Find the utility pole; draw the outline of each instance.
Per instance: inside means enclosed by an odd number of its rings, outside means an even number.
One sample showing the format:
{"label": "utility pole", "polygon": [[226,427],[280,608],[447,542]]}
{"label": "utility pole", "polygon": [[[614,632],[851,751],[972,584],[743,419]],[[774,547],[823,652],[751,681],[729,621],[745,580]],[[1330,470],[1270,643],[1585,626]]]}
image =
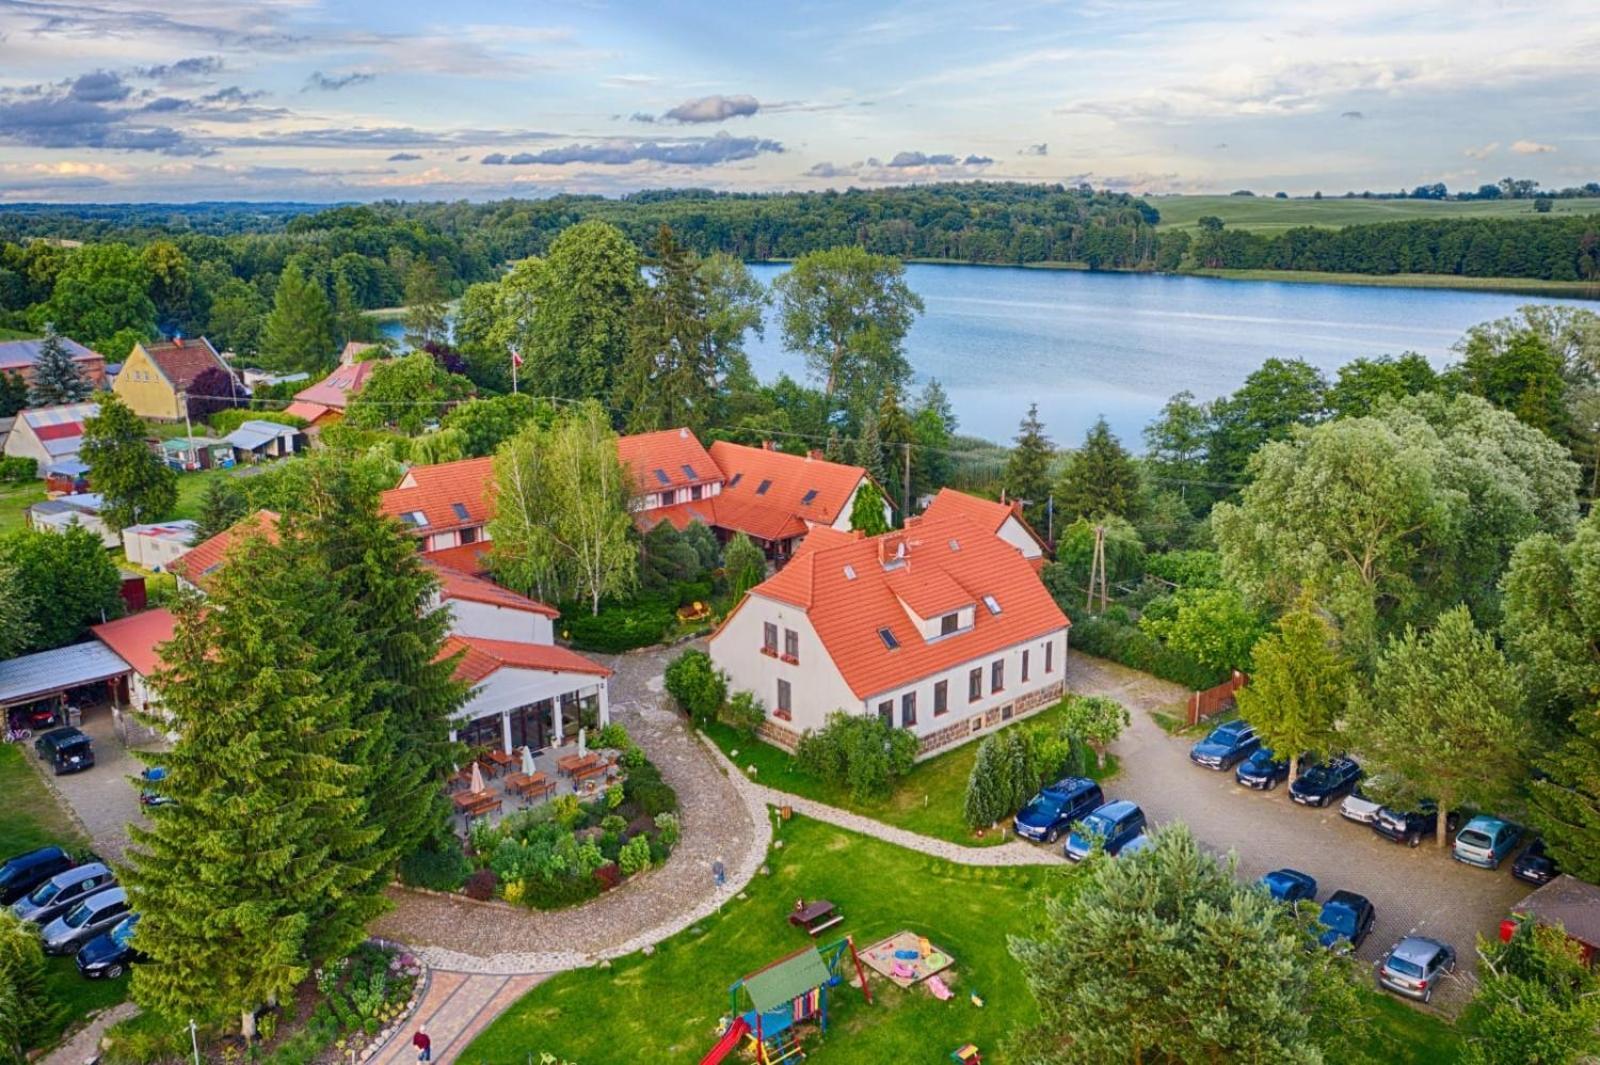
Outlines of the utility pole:
{"label": "utility pole", "polygon": [[911,481],[911,446],[908,441],[902,444],[904,462],[903,485],[903,508],[901,513],[902,525],[910,515]]}
{"label": "utility pole", "polygon": [[1086,611],[1092,611],[1097,579],[1099,584],[1101,601],[1100,612],[1104,613],[1108,605],[1108,598],[1104,544],[1105,529],[1103,525],[1097,525],[1094,530],[1095,538],[1086,598]]}
{"label": "utility pole", "polygon": [[183,411],[186,428],[186,434],[188,449],[187,459],[194,462],[198,468],[199,463],[194,453],[193,436],[187,392],[182,390],[179,394],[179,402]]}

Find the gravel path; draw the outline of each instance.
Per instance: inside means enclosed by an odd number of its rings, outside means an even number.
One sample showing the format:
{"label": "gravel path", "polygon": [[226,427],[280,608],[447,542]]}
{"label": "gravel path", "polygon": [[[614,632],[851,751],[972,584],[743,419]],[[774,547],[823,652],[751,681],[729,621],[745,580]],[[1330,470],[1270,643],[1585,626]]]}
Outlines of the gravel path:
{"label": "gravel path", "polygon": [[132,1002],[123,1002],[99,1013],[87,1024],[77,1029],[70,1038],[39,1060],[39,1065],[81,1065],[98,1057],[100,1041],[107,1029],[117,1022],[135,1015],[139,1010]]}

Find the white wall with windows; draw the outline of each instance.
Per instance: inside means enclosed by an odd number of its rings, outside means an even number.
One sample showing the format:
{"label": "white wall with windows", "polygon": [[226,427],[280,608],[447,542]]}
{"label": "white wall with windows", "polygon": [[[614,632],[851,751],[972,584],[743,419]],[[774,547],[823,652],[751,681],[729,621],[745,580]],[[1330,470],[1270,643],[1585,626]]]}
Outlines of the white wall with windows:
{"label": "white wall with windows", "polygon": [[553,626],[551,618],[542,614],[460,599],[449,599],[444,604],[452,613],[451,632],[460,636],[548,645],[553,643]]}

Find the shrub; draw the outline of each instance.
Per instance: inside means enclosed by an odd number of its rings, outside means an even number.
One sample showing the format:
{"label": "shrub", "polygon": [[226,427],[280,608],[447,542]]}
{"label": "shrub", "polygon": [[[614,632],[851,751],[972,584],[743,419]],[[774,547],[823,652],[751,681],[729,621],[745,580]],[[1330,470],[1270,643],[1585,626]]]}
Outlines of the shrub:
{"label": "shrub", "polygon": [[766,717],[766,711],[760,700],[752,692],[742,691],[734,694],[722,710],[720,716],[722,721],[748,737],[754,735],[757,729]]}
{"label": "shrub", "polygon": [[658,834],[658,838],[662,845],[668,848],[675,846],[680,837],[681,830],[679,820],[673,813],[662,813],[655,816],[654,824]]}
{"label": "shrub", "polygon": [[894,728],[879,718],[846,714],[840,711],[831,714],[823,730],[806,732],[797,746],[796,759],[803,770],[835,786],[848,787],[853,800],[863,802],[886,794],[897,779],[909,771],[914,762],[917,746],[916,736],[906,730]]}
{"label": "shrub", "polygon": [[1207,588],[1220,587],[1222,583],[1220,556],[1215,551],[1197,550],[1181,550],[1152,555],[1146,559],[1146,571],[1182,587]]}
{"label": "shrub", "polygon": [[1072,629],[1072,638],[1075,648],[1084,653],[1106,658],[1196,690],[1208,689],[1227,679],[1228,672],[1209,669],[1191,657],[1167,646],[1136,627],[1102,616],[1076,619]]}
{"label": "shrub", "polygon": [[493,898],[498,882],[498,878],[492,869],[485,868],[476,870],[467,877],[463,890],[468,897],[478,901],[488,901]]}
{"label": "shrub", "polygon": [[604,794],[606,807],[609,809],[615,809],[621,805],[625,799],[625,793],[623,787],[619,784],[613,784],[607,788]]}
{"label": "shrub", "polygon": [[600,827],[605,834],[620,836],[627,826],[627,820],[621,816],[613,814],[607,816],[602,819]]}
{"label": "shrub", "polygon": [[430,845],[401,860],[397,869],[402,883],[435,891],[450,892],[461,889],[471,871],[471,866],[460,846],[450,840]]}
{"label": "shrub", "polygon": [[185,1058],[189,1049],[189,1035],[185,1025],[174,1022],[152,1011],[146,1011],[114,1024],[107,1030],[103,1039],[101,1060],[111,1065],[148,1065]]}
{"label": "shrub", "polygon": [[625,727],[619,723],[611,722],[600,729],[595,733],[592,742],[596,748],[614,749],[626,751],[632,748],[634,744]]}
{"label": "shrub", "polygon": [[526,883],[523,904],[542,910],[561,909],[581,903],[600,894],[602,887],[594,877],[559,877],[551,880],[531,879]]}
{"label": "shrub", "polygon": [[630,747],[623,750],[619,758],[619,763],[623,768],[632,771],[647,763],[648,759],[641,748],[635,747]]}
{"label": "shrub", "polygon": [[963,810],[965,819],[970,827],[979,828],[996,823],[1028,802],[1040,784],[1040,774],[1031,730],[1011,728],[987,737],[980,746],[968,781]]}
{"label": "shrub", "polygon": [[591,614],[584,606],[576,605],[562,610],[565,633],[573,645],[579,649],[607,653],[616,653],[656,644],[662,640],[675,623],[673,607],[659,600],[641,599],[629,604],[608,604],[597,614]]}
{"label": "shrub", "polygon": [[634,837],[624,844],[617,862],[625,876],[632,876],[648,868],[651,864],[650,843],[648,836],[640,835]]}
{"label": "shrub", "polygon": [[713,582],[708,580],[701,581],[687,581],[679,583],[676,587],[675,592],[678,606],[687,606],[697,602],[706,602],[711,599],[714,589]]}
{"label": "shrub", "polygon": [[213,433],[218,436],[223,436],[236,430],[246,421],[266,421],[291,426],[297,428],[303,428],[308,424],[305,419],[277,411],[234,408],[214,412],[208,419]]}
{"label": "shrub", "polygon": [[14,484],[28,482],[38,479],[37,459],[19,456],[0,457],[0,483]]}
{"label": "shrub", "polygon": [[595,870],[594,879],[600,886],[601,892],[613,889],[621,884],[623,878],[620,868],[614,863],[606,863]]}
{"label": "shrub", "polygon": [[698,726],[704,726],[714,719],[727,698],[727,676],[714,666],[708,654],[702,651],[692,649],[681,653],[665,670],[665,686],[680,708],[691,717]]}
{"label": "shrub", "polygon": [[578,825],[584,818],[584,813],[580,802],[577,796],[569,794],[558,796],[551,800],[548,805],[553,819],[564,828],[570,830]]}
{"label": "shrub", "polygon": [[678,807],[675,792],[662,779],[659,769],[652,763],[647,761],[630,771],[624,782],[625,798],[636,805],[643,813],[653,817],[662,813],[674,812]]}

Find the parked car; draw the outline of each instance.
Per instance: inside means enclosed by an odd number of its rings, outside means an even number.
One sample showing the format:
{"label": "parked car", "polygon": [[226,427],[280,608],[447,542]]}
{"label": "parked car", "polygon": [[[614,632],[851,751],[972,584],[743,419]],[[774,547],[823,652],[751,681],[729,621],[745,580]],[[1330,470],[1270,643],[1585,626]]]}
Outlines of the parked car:
{"label": "parked car", "polygon": [[13,727],[26,728],[33,730],[48,729],[54,726],[58,720],[58,708],[55,702],[42,702],[23,708],[13,709],[10,714]]}
{"label": "parked car", "polygon": [[1346,819],[1361,824],[1372,824],[1376,819],[1383,804],[1370,796],[1362,783],[1370,785],[1376,782],[1358,782],[1341,803],[1339,809],[1340,815]]}
{"label": "parked car", "polygon": [[1512,867],[1512,874],[1515,878],[1534,885],[1544,885],[1560,874],[1559,864],[1547,852],[1544,840],[1537,837],[1518,857]]}
{"label": "parked car", "polygon": [[0,904],[10,905],[20,900],[40,884],[75,864],[73,860],[61,847],[47,846],[12,857],[0,866]]}
{"label": "parked car", "polygon": [[98,863],[87,863],[64,870],[35,887],[32,892],[11,905],[12,911],[18,918],[43,926],[81,900],[112,884],[114,880],[113,874],[105,865]]}
{"label": "parked car", "polygon": [[44,927],[41,931],[45,953],[59,955],[73,953],[85,942],[115,925],[129,910],[126,893],[122,887],[110,887],[86,898]]}
{"label": "parked car", "polygon": [[1290,904],[1314,900],[1317,893],[1317,881],[1308,874],[1289,868],[1284,868],[1268,872],[1258,882],[1266,888],[1273,899]]}
{"label": "parked car", "polygon": [[1105,803],[1103,792],[1099,784],[1087,778],[1067,777],[1044,787],[1014,818],[1014,831],[1018,837],[1052,844],[1075,823]]}
{"label": "parked car", "polygon": [[1289,792],[1292,800],[1300,804],[1324,808],[1335,798],[1350,791],[1361,777],[1362,772],[1358,764],[1352,759],[1340,757],[1320,763],[1303,772],[1290,786]]}
{"label": "parked car", "polygon": [[92,767],[96,763],[90,738],[76,727],[60,727],[45,733],[35,740],[35,750],[40,758],[50,764],[55,775],[81,771]]}
{"label": "parked car", "polygon": [[167,777],[167,768],[160,766],[148,766],[140,774],[141,789],[139,798],[142,805],[149,806],[161,806],[173,803],[177,800],[161,793],[159,786]]}
{"label": "parked car", "polygon": [[[1404,842],[1414,847],[1419,845],[1422,839],[1436,837],[1438,828],[1437,803],[1431,800],[1422,800],[1415,810],[1405,811],[1383,807],[1371,825],[1377,834],[1396,842]],[[1460,816],[1455,810],[1446,814],[1446,833],[1455,831],[1460,825]]]}
{"label": "parked car", "polygon": [[1378,970],[1377,979],[1380,986],[1403,996],[1429,1003],[1441,977],[1455,970],[1457,960],[1453,948],[1436,940],[1420,936],[1407,936],[1394,946],[1383,959]]}
{"label": "parked car", "polygon": [[1457,861],[1489,869],[1497,869],[1500,863],[1516,846],[1522,835],[1522,827],[1492,816],[1481,815],[1471,819],[1456,835],[1452,855]]}
{"label": "parked car", "polygon": [[1143,833],[1146,827],[1146,818],[1141,808],[1130,801],[1120,800],[1104,804],[1083,818],[1073,827],[1064,846],[1065,857],[1075,861],[1083,859],[1090,853],[1096,840],[1100,840],[1106,854],[1115,856],[1128,843]]}
{"label": "parked car", "polygon": [[1318,936],[1321,946],[1344,952],[1352,951],[1360,946],[1375,924],[1375,911],[1370,901],[1362,895],[1345,890],[1337,890],[1322,905],[1318,920],[1325,930]]}
{"label": "parked car", "polygon": [[1124,857],[1148,850],[1154,845],[1154,838],[1147,832],[1143,832],[1125,843],[1117,852],[1117,857]]}
{"label": "parked car", "polygon": [[1197,764],[1215,770],[1227,770],[1243,760],[1261,746],[1254,727],[1242,719],[1235,719],[1216,727],[1203,739],[1192,746],[1189,759]]}
{"label": "parked car", "polygon": [[81,975],[90,979],[116,979],[124,973],[128,965],[147,959],[134,945],[134,934],[139,918],[138,914],[128,914],[109,930],[87,941],[77,952],[75,961]]}
{"label": "parked car", "polygon": [[1235,768],[1235,780],[1241,785],[1257,790],[1273,790],[1280,783],[1287,779],[1289,771],[1289,759],[1276,759],[1273,750],[1263,747],[1259,747]]}

